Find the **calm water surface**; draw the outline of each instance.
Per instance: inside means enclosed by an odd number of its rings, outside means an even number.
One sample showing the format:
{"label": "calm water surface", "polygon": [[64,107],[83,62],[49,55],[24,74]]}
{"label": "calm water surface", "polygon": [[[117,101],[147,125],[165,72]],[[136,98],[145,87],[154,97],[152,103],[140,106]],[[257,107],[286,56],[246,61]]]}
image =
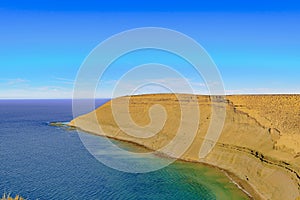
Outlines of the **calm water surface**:
{"label": "calm water surface", "polygon": [[[131,174],[117,171],[109,168],[97,161],[84,147],[76,131],[69,131],[62,128],[49,126],[48,123],[54,121],[71,121],[72,115],[71,100],[0,100],[0,194],[4,193],[19,194],[28,199],[39,199],[43,200],[60,199],[138,199],[248,199],[229,179],[218,170],[198,164],[182,162],[176,162],[161,170],[145,174]],[[128,148],[140,148],[135,145],[119,142],[121,146]],[[99,100],[96,105],[100,105],[108,100]]]}

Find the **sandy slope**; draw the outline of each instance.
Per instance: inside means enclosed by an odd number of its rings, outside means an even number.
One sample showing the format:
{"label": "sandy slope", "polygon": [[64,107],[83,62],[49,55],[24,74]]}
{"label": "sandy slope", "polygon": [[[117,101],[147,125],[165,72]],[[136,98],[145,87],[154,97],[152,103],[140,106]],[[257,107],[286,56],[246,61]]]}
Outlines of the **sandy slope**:
{"label": "sandy slope", "polygon": [[[113,116],[111,107],[112,101],[109,102],[92,112],[75,119],[69,124],[87,131],[137,143],[155,150],[162,149],[174,139],[179,128],[185,127],[184,134],[175,142],[173,147],[184,146],[185,141],[193,132],[194,123],[197,118],[193,109],[199,107],[200,113],[200,120],[196,130],[196,136],[188,149],[180,158],[185,160],[203,162],[223,169],[235,175],[239,183],[257,199],[295,199],[300,196],[300,99],[300,95],[259,95],[227,96],[225,101],[213,103],[221,105],[225,103],[226,111],[226,118],[221,136],[212,151],[203,159],[199,159],[199,151],[211,120],[211,102],[209,96],[178,95],[166,94],[157,94],[126,97],[113,100],[114,109],[117,114],[117,123]],[[132,119],[138,126],[133,125],[128,119],[125,107],[129,99],[129,112]],[[164,114],[168,116],[161,130],[156,128],[161,126],[160,122],[164,122]],[[124,132],[143,136],[148,138],[133,137]],[[150,107],[157,104],[164,107],[165,114],[159,107]],[[187,108],[183,115],[180,108]],[[150,133],[144,136],[143,133]],[[174,153],[177,148],[173,148]],[[154,136],[150,135],[157,132]]]}

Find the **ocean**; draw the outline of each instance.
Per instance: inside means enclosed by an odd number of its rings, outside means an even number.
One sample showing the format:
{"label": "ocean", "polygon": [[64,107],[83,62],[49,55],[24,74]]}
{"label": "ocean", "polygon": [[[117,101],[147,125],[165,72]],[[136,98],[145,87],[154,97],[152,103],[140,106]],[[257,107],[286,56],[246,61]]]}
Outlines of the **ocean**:
{"label": "ocean", "polygon": [[[120,200],[135,199],[199,199],[203,200],[220,199],[249,199],[246,195],[224,174],[220,170],[200,164],[178,161],[160,170],[143,174],[135,174],[122,172],[109,168],[93,157],[83,145],[77,131],[49,125],[49,122],[69,122],[72,118],[72,100],[0,100],[0,195],[5,193],[13,196],[18,194],[29,200],[34,199],[45,200],[68,199],[72,200],[81,199],[116,199]],[[140,147],[125,142],[113,141],[126,148],[135,149]],[[97,100],[97,107],[107,101],[106,99]],[[100,136],[91,136],[100,140]],[[156,159],[165,159],[160,156]]]}

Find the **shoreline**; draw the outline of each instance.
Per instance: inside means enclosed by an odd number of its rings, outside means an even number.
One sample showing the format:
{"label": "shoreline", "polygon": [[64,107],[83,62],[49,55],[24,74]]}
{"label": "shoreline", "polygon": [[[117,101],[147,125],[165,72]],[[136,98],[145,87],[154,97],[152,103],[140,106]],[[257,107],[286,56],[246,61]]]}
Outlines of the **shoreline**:
{"label": "shoreline", "polygon": [[[227,170],[211,164],[203,162],[190,160],[181,158],[176,158],[176,160],[188,163],[192,163],[199,164],[215,169],[222,172],[229,180],[231,182],[240,190],[246,195],[247,195],[249,199],[261,200],[262,198],[249,183],[241,179],[236,175],[234,173]],[[83,129],[75,126],[60,122],[52,122],[48,124],[51,126],[55,126],[69,128],[67,129],[72,130],[81,131],[87,134],[91,134],[96,136],[105,137],[118,141],[119,141],[131,144],[136,145],[143,148],[147,150],[154,151],[156,156],[160,157],[161,158],[172,158],[170,156],[160,152],[152,149],[144,145],[131,141],[123,139],[116,138],[111,136],[109,136],[102,134],[102,135],[89,131]]]}
{"label": "shoreline", "polygon": [[[214,104],[209,97],[200,95],[154,94],[116,98],[102,105],[89,113],[79,116],[72,120],[69,125],[79,127],[86,132],[90,132],[119,140],[141,144],[149,149],[158,150],[167,145],[168,151],[161,151],[171,156],[180,157],[181,160],[205,164],[225,170],[234,182],[256,199],[272,199],[276,200],[287,199],[292,200],[300,198],[300,172],[298,167],[300,163],[299,155],[300,155],[299,135],[300,95],[289,95],[231,96],[227,96],[225,100]],[[210,129],[213,117],[219,119],[214,123],[222,123],[222,131],[215,146],[205,158],[199,160],[199,153]],[[178,145],[185,145],[187,141],[178,138],[170,143],[182,127],[186,127],[183,132],[188,138],[194,136],[193,140],[184,154],[176,156],[171,153]],[[163,127],[152,136],[146,139],[134,136],[125,132],[130,131],[140,134],[137,125],[143,127],[142,131],[151,133],[163,121]],[[151,108],[155,105],[161,105],[164,109],[167,119],[159,112],[151,112]],[[226,118],[222,122],[222,112],[213,112],[212,106],[222,109],[225,103]],[[198,108],[201,115],[199,119],[193,117],[198,114],[191,109]],[[182,106],[184,106],[186,119],[182,121]],[[116,110],[118,114],[118,119],[114,118]],[[125,131],[119,127],[126,127]],[[191,134],[196,131],[195,135]]]}

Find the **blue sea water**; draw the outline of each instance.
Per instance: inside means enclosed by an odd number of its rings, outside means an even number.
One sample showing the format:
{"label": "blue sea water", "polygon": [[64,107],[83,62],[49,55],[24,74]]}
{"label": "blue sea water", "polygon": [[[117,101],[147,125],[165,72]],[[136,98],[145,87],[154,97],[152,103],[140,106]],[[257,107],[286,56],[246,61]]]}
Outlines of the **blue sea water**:
{"label": "blue sea water", "polygon": [[[145,174],[133,174],[117,171],[102,164],[89,153],[82,143],[76,131],[72,131],[57,127],[49,126],[49,122],[58,121],[66,122],[72,120],[72,100],[0,100],[0,194],[7,193],[14,195],[19,194],[28,199],[50,200],[54,199],[121,199],[208,199],[249,199],[246,195],[242,192],[219,170],[199,164],[182,162],[178,161],[163,169]],[[119,142],[121,146],[135,148],[135,145]],[[102,104],[108,100],[98,100],[97,105]],[[165,159],[158,156],[157,159]]]}

